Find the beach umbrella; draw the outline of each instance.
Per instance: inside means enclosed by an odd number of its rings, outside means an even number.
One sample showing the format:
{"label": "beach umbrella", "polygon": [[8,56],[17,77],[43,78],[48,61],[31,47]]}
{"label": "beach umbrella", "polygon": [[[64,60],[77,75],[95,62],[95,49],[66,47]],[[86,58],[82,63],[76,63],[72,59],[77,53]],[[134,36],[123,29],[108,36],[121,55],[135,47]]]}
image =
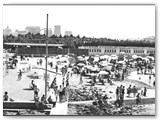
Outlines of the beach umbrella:
{"label": "beach umbrella", "polygon": [[94,67],[90,70],[93,71],[99,71],[99,69],[100,68]]}
{"label": "beach umbrella", "polygon": [[113,54],[112,53],[111,57],[117,57],[117,55]]}
{"label": "beach umbrella", "polygon": [[93,67],[90,65],[85,65],[84,67],[88,69],[92,69]]}
{"label": "beach umbrella", "polygon": [[97,76],[97,74],[93,73],[91,73],[87,75],[91,76]]}
{"label": "beach umbrella", "polygon": [[141,56],[137,56],[137,60],[142,60],[144,58]]}
{"label": "beach umbrella", "polygon": [[120,52],[120,54],[125,54],[125,52]]}
{"label": "beach umbrella", "polygon": [[135,59],[139,56],[136,55],[132,55],[132,58]]}
{"label": "beach umbrella", "polygon": [[121,64],[125,63],[123,62],[125,61],[119,61],[116,63]]}
{"label": "beach umbrella", "polygon": [[102,75],[108,75],[110,73],[105,71],[101,71],[97,74]]}
{"label": "beach umbrella", "polygon": [[118,58],[118,56],[111,56],[111,60],[114,59],[112,60],[117,60]]}
{"label": "beach umbrella", "polygon": [[154,60],[154,57],[150,56],[147,56],[148,59]]}
{"label": "beach umbrella", "polygon": [[71,58],[68,58],[68,60],[71,64],[76,63],[76,61],[73,57],[69,57]]}
{"label": "beach umbrella", "polygon": [[79,59],[83,59],[83,57],[81,56],[76,57]]}
{"label": "beach umbrella", "polygon": [[77,66],[85,66],[85,64],[83,63],[78,63]]}
{"label": "beach umbrella", "polygon": [[99,57],[101,58],[99,59],[106,59],[110,57],[107,55],[103,55]]}
{"label": "beach umbrella", "polygon": [[21,61],[20,64],[28,64],[30,62],[26,61]]}
{"label": "beach umbrella", "polygon": [[32,79],[39,79],[41,76],[36,73],[34,73],[32,74],[26,76],[29,77]]}

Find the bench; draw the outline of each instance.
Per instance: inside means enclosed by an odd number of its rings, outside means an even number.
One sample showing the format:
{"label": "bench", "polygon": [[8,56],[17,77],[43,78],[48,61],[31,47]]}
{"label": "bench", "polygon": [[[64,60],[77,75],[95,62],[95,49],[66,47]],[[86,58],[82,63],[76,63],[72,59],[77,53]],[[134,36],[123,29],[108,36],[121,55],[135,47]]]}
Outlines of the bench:
{"label": "bench", "polygon": [[[28,109],[37,110],[37,109],[36,105],[34,101],[4,101],[3,104],[3,109]],[[54,106],[51,104],[45,104],[47,105],[43,108],[46,109],[50,109]]]}

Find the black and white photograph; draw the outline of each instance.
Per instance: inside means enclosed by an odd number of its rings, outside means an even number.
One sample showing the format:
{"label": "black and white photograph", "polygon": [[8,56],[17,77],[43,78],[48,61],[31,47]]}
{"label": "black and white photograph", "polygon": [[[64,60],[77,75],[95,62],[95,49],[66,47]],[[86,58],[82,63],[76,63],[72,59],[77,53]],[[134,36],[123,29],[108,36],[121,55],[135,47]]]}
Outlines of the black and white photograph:
{"label": "black and white photograph", "polygon": [[155,77],[156,63],[155,49],[156,43],[156,12],[156,6],[153,4],[128,4],[124,5],[110,4],[35,4],[3,4],[3,63],[3,116],[91,116],[156,116],[156,81]]}

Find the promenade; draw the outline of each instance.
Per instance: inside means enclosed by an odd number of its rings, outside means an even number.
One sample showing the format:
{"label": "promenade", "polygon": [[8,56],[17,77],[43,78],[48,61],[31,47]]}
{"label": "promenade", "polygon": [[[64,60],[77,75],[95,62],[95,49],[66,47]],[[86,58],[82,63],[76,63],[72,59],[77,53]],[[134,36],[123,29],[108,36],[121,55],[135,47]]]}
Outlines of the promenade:
{"label": "promenade", "polygon": [[[29,86],[32,80],[34,80],[27,77],[27,76],[35,72],[41,77],[38,79],[34,79],[35,84],[36,84],[40,91],[39,92],[40,99],[45,92],[45,82],[44,78],[45,70],[45,60],[46,59],[42,58],[43,62],[41,66],[37,64],[37,58],[30,58],[29,61],[28,61],[31,67],[31,70],[27,72],[22,74],[22,79],[18,81],[18,72],[21,67],[22,66],[18,63],[16,68],[14,69],[9,69],[8,75],[4,76],[3,79],[3,92],[7,91],[10,98],[11,98],[15,101],[33,101],[34,97],[34,92],[33,90],[29,90]],[[139,74],[138,73],[138,76],[136,71],[132,71],[124,81],[113,81],[114,85],[111,85],[107,83],[104,85],[96,84],[95,87],[100,88],[107,93],[108,96],[112,98],[108,100],[111,102],[115,101],[116,96],[115,95],[115,90],[117,86],[124,85],[126,89],[131,83],[132,86],[136,85],[138,88],[142,88],[137,92],[141,92],[141,89],[143,89],[145,85],[147,88],[147,96],[142,98],[144,101],[140,103],[143,104],[151,104],[155,103],[155,89],[152,84],[155,79],[156,78],[152,76],[150,82],[149,79],[149,75]],[[68,105],[69,104],[90,104],[94,101],[82,101],[78,102],[65,102],[61,103],[57,102],[56,106],[51,109],[50,115],[67,115]],[[80,75],[76,74],[71,75],[73,76],[70,75],[69,83],[71,87],[80,88],[87,85],[90,80],[89,78],[83,77],[83,83],[79,85],[80,81]],[[57,71],[56,70],[48,65],[48,71],[52,71],[52,72],[48,72],[49,76],[50,76],[48,81],[51,85],[52,80],[56,77],[57,81],[57,85],[58,87],[63,84],[62,83],[62,76],[60,70],[58,70],[58,74],[52,73]],[[125,91],[124,102],[127,104],[134,105],[135,103],[135,98],[128,98],[126,93]]]}

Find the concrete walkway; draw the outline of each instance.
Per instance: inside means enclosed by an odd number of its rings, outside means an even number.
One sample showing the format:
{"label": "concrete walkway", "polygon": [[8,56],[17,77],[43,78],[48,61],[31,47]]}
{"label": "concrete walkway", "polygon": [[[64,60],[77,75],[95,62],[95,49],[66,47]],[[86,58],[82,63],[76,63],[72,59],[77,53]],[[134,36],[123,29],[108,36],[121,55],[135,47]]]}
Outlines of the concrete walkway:
{"label": "concrete walkway", "polygon": [[53,107],[51,110],[50,115],[67,115],[68,107],[68,102],[64,102],[62,103],[56,103],[56,107]]}
{"label": "concrete walkway", "polygon": [[155,80],[155,78],[152,74],[151,77],[151,81],[149,78],[150,75],[141,74],[137,74],[137,71],[133,71],[135,72],[131,72],[131,73],[127,78],[132,80],[136,80],[147,84],[153,87],[153,83]]}

